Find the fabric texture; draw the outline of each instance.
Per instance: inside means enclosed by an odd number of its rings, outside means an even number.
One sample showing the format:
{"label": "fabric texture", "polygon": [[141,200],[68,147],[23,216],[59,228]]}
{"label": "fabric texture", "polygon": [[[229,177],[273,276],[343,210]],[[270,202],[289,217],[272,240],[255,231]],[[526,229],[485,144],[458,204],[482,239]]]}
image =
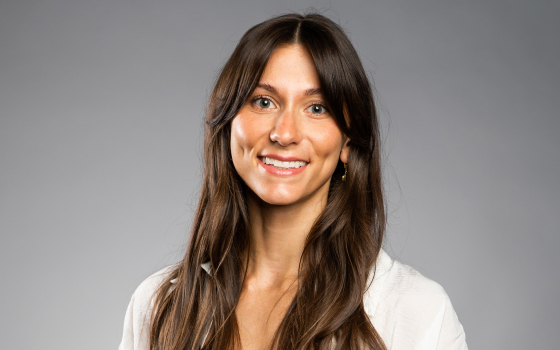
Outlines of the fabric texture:
{"label": "fabric texture", "polygon": [[[449,298],[441,286],[435,282],[423,276],[411,267],[394,260],[382,249],[377,260],[375,277],[364,297],[365,310],[377,331],[381,336],[387,348],[391,350],[466,350],[465,333],[454,311]],[[134,293],[128,306],[125,318],[123,335],[119,350],[149,350],[149,327],[150,313],[153,306],[151,297],[173,267],[167,267],[152,275],[142,282]],[[210,266],[205,263],[201,268],[211,274]]]}

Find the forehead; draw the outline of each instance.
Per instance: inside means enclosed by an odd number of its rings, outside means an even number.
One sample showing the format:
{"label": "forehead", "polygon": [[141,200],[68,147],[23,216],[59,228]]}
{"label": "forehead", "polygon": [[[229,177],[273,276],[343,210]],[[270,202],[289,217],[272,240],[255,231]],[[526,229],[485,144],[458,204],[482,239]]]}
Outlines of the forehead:
{"label": "forehead", "polygon": [[283,45],[276,48],[271,55],[266,66],[259,83],[271,85],[277,90],[304,91],[310,89],[316,89],[320,88],[319,77],[312,57],[307,48],[299,44],[293,44],[289,45]]}

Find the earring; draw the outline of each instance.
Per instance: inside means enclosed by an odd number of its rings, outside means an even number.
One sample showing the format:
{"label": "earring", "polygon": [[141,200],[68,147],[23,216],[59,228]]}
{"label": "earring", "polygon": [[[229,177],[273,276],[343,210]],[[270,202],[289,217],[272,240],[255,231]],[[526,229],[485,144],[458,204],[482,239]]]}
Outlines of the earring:
{"label": "earring", "polygon": [[348,164],[344,163],[344,167],[345,171],[343,177],[342,175],[342,180],[343,182],[346,181],[347,175],[347,165]]}

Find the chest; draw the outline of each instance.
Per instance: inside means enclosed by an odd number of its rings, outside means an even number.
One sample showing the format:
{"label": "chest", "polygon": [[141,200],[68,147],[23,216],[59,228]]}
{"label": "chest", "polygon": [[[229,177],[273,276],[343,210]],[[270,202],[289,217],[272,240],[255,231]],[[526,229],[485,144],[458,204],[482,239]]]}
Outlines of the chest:
{"label": "chest", "polygon": [[270,291],[255,290],[251,291],[245,290],[241,295],[236,310],[236,316],[243,350],[258,350],[269,349],[274,336],[290,305],[295,294],[295,290],[286,290]]}

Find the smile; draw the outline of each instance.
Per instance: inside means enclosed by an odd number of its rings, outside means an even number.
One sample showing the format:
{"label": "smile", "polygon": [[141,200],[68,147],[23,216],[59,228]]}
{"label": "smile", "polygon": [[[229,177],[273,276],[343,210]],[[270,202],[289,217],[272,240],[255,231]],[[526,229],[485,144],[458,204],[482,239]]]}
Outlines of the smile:
{"label": "smile", "polygon": [[267,165],[272,166],[279,169],[296,169],[307,165],[307,163],[303,161],[283,161],[267,157],[259,157],[262,162]]}

